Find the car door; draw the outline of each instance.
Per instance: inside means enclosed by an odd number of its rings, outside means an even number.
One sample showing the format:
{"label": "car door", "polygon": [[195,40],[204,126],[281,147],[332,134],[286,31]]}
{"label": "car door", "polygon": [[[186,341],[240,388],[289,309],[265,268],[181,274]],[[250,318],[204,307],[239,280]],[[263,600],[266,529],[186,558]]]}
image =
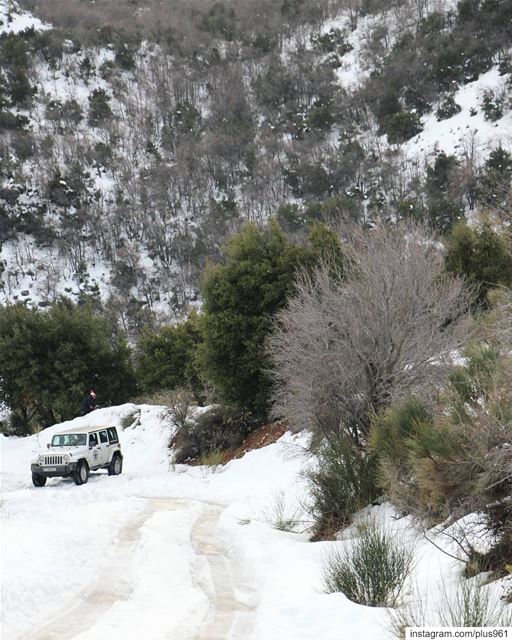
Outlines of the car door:
{"label": "car door", "polygon": [[90,463],[90,468],[94,469],[98,468],[102,466],[102,447],[100,442],[99,433],[95,432],[89,434],[89,449],[90,453],[89,457]]}
{"label": "car door", "polygon": [[110,462],[110,449],[107,430],[105,429],[98,432],[98,446],[100,466],[104,466]]}

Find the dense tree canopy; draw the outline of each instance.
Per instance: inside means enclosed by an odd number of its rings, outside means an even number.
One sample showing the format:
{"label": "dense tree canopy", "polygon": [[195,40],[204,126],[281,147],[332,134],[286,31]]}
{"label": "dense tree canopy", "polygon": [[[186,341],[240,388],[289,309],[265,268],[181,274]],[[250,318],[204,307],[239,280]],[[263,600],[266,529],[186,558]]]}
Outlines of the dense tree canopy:
{"label": "dense tree canopy", "polygon": [[283,234],[276,223],[272,222],[269,226],[262,230],[251,224],[246,225],[241,232],[232,237],[228,245],[224,263],[210,266],[205,273],[203,284],[204,312],[202,319],[204,342],[201,353],[205,374],[212,382],[226,401],[242,405],[256,412],[266,412],[270,383],[268,372],[269,364],[264,349],[265,341],[271,329],[274,315],[283,307],[294,286],[294,278],[299,267],[309,268],[327,251],[335,252],[341,262],[341,250],[333,233],[320,226],[314,228],[310,235],[310,244],[306,247],[293,244]]}
{"label": "dense tree canopy", "polygon": [[94,387],[97,392],[99,403],[105,405],[125,402],[134,391],[134,379],[128,347],[124,337],[109,319],[95,315],[89,308],[60,303],[44,311],[28,308],[20,304],[0,308],[0,399],[10,407],[13,413],[12,426],[20,432],[29,432],[39,427],[46,427],[57,422],[75,417],[80,411],[81,401],[88,388]]}
{"label": "dense tree canopy", "polygon": [[477,290],[477,296],[479,304],[486,304],[488,291],[497,285],[510,286],[512,282],[512,249],[506,240],[504,236],[493,230],[488,223],[474,228],[459,223],[454,229],[448,240],[448,248],[446,256],[446,269],[455,274],[464,276],[470,284],[474,285]]}
{"label": "dense tree canopy", "polygon": [[197,394],[200,390],[201,386],[196,356],[197,347],[201,340],[197,314],[193,313],[185,322],[164,326],[157,333],[149,332],[144,333],[138,342],[137,367],[137,379],[142,390],[151,392],[161,389],[175,389],[181,387],[188,387]]}

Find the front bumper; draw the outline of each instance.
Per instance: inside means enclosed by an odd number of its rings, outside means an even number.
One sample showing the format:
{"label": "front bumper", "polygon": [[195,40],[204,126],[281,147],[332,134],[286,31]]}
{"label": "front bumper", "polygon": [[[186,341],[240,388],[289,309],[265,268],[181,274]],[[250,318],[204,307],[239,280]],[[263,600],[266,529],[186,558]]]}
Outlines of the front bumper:
{"label": "front bumper", "polygon": [[46,477],[66,477],[72,475],[76,469],[77,465],[77,462],[71,462],[64,465],[52,465],[52,466],[36,464],[31,464],[31,472]]}

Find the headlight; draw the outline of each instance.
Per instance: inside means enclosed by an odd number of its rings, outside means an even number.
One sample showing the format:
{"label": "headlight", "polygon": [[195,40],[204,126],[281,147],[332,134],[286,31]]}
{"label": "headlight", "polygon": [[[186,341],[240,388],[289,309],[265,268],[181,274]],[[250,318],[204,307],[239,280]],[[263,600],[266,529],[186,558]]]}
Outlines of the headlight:
{"label": "headlight", "polygon": [[44,461],[44,457],[43,455],[39,455],[37,459],[39,463],[42,463]]}
{"label": "headlight", "polygon": [[68,456],[67,454],[63,456],[63,459],[65,463],[68,463],[70,458],[69,459],[69,454]]}

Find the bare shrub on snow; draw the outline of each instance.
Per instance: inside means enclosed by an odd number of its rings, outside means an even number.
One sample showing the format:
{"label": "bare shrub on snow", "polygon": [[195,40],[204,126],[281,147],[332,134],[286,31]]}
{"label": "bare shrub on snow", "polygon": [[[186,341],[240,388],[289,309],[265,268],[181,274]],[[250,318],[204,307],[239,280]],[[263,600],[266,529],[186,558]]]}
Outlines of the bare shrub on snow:
{"label": "bare shrub on snow", "polygon": [[430,604],[428,600],[418,594],[405,605],[389,613],[388,628],[391,636],[399,640],[404,640],[406,627],[506,627],[512,625],[512,613],[496,595],[483,585],[481,580],[465,580],[461,579],[455,590],[450,590],[444,582],[440,584],[440,594],[435,603]]}
{"label": "bare shrub on snow", "polygon": [[467,342],[470,294],[461,279],[446,275],[441,248],[424,228],[408,225],[399,225],[354,232],[347,247],[348,259],[343,272],[325,263],[311,276],[304,274],[297,283],[297,293],[279,315],[276,331],[270,342],[275,377],[274,414],[285,415],[293,426],[314,428],[326,436],[346,429],[356,442],[368,436],[371,415],[414,389],[438,382],[451,353]]}

